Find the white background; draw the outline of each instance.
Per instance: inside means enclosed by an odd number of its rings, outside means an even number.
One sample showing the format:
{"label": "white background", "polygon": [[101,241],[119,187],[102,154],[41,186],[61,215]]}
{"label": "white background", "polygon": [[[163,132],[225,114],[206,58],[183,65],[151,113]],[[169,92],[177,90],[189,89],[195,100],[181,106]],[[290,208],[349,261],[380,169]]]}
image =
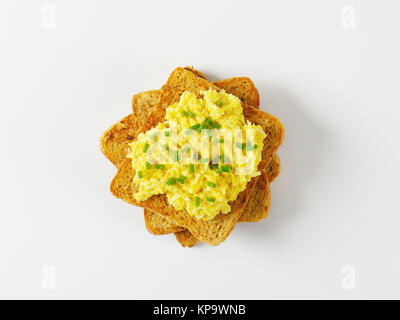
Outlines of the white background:
{"label": "white background", "polygon": [[[0,111],[0,162],[0,298],[167,298],[176,299],[207,298],[344,298],[399,298],[400,275],[399,144],[400,90],[399,1],[354,0],[254,1],[10,1],[0,3]],[[104,130],[130,112],[133,93],[161,87],[175,66],[193,65],[213,80],[237,76],[250,76],[260,91],[262,109],[280,117],[286,128],[286,139],[279,152],[282,164],[281,175],[272,185],[272,206],[268,220],[255,224],[239,224],[224,243],[216,247],[201,245],[191,249],[182,248],[171,235],[155,237],[145,230],[142,211],[113,197],[109,191],[109,185],[116,171],[99,150],[99,138]],[[354,8],[357,21],[348,18]]]}

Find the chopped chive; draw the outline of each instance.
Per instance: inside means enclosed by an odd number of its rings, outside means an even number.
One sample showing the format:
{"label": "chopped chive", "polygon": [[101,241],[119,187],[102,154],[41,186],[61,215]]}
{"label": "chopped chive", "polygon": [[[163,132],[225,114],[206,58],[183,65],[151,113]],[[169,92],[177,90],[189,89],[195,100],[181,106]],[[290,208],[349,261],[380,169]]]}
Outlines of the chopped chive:
{"label": "chopped chive", "polygon": [[244,143],[235,143],[235,147],[239,149],[243,149],[242,150],[245,148],[246,144]]}
{"label": "chopped chive", "polygon": [[204,128],[210,128],[211,123],[212,125],[212,120],[208,118],[207,117],[205,121],[204,122],[204,126],[203,124]]}
{"label": "chopped chive", "polygon": [[150,170],[152,166],[151,165],[147,160],[145,163],[145,165],[147,170]]}
{"label": "chopped chive", "polygon": [[195,114],[193,112],[189,111],[188,110],[187,114],[190,118],[194,118],[195,116]]}
{"label": "chopped chive", "polygon": [[143,178],[143,174],[142,171],[138,171],[138,176],[141,180]]}
{"label": "chopped chive", "polygon": [[205,199],[209,202],[215,202],[215,198],[209,197]]}
{"label": "chopped chive", "polygon": [[229,171],[233,168],[230,166],[221,166],[222,171],[225,172],[231,172]]}
{"label": "chopped chive", "polygon": [[221,159],[222,163],[225,163],[225,155],[223,155],[225,154],[221,155]]}
{"label": "chopped chive", "polygon": [[156,164],[155,167],[157,169],[164,169],[165,167],[165,165],[161,164]]}
{"label": "chopped chive", "polygon": [[171,178],[167,180],[166,185],[167,183],[167,186],[175,185],[176,183],[176,178],[172,177]]}
{"label": "chopped chive", "polygon": [[172,150],[171,152],[172,156],[172,160],[175,162],[179,161],[179,152],[176,150]]}
{"label": "chopped chive", "polygon": [[182,175],[180,175],[177,180],[179,183],[184,184],[186,179],[187,179],[187,177]]}
{"label": "chopped chive", "polygon": [[195,130],[196,130],[196,131],[200,128],[201,124],[196,124],[192,126],[191,125],[190,129]]}
{"label": "chopped chive", "polygon": [[189,170],[192,172],[194,172],[194,164],[189,164]]}
{"label": "chopped chive", "polygon": [[222,138],[221,139],[217,139],[216,138],[215,143],[224,143],[224,139]]}
{"label": "chopped chive", "polygon": [[215,104],[219,107],[222,107],[223,106],[223,102],[221,100],[217,100]]}
{"label": "chopped chive", "polygon": [[167,144],[164,144],[162,147],[163,151],[168,151],[169,148]]}
{"label": "chopped chive", "polygon": [[144,154],[145,153],[148,151],[149,145],[148,143],[145,143],[143,150]]}
{"label": "chopped chive", "polygon": [[211,122],[213,123],[211,124],[213,128],[218,129],[220,129],[221,125],[215,122]]}
{"label": "chopped chive", "polygon": [[218,168],[218,164],[211,164],[210,167],[211,170],[216,170]]}
{"label": "chopped chive", "polygon": [[207,181],[207,185],[213,188],[217,187],[216,186],[216,184],[210,181]]}
{"label": "chopped chive", "polygon": [[165,131],[164,134],[164,136],[169,137],[170,135],[170,131]]}
{"label": "chopped chive", "polygon": [[188,112],[184,110],[181,112],[182,116],[188,116]]}
{"label": "chopped chive", "polygon": [[218,174],[223,172],[222,168],[219,168],[214,172],[218,173]]}
{"label": "chopped chive", "polygon": [[203,130],[204,127],[203,124],[200,124],[197,130],[199,133]]}
{"label": "chopped chive", "polygon": [[200,198],[197,196],[195,196],[195,205],[197,208],[200,204]]}

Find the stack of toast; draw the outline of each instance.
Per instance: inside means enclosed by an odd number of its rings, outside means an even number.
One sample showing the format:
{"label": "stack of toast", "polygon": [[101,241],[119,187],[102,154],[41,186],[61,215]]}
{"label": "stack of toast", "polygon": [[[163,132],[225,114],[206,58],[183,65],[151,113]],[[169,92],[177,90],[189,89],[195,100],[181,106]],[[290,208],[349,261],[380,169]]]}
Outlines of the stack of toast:
{"label": "stack of toast", "polygon": [[[127,202],[144,208],[145,225],[149,232],[155,235],[174,233],[177,240],[183,247],[192,247],[200,241],[212,245],[217,245],[226,239],[237,222],[256,222],[267,218],[270,206],[270,183],[278,176],[280,169],[280,160],[276,153],[284,138],[284,128],[280,121],[275,117],[259,110],[260,101],[258,91],[251,80],[246,77],[238,77],[213,82],[209,82],[202,73],[190,67],[180,68],[174,70],[165,84],[161,89],[148,91],[134,95],[132,101],[132,113],[127,116],[112,126],[102,135],[100,143],[101,149],[105,156],[117,167],[118,171],[111,184],[110,188],[113,195]],[[185,210],[177,211],[168,202],[164,194],[155,195],[144,201],[138,202],[134,199],[133,194],[138,188],[132,181],[135,174],[130,161],[126,156],[129,150],[129,144],[136,139],[139,134],[148,130],[164,119],[166,107],[178,101],[183,92],[190,91],[200,97],[200,91],[211,89],[218,91],[223,90],[238,97],[242,101],[243,114],[246,120],[262,127],[266,135],[262,152],[262,158],[258,166],[261,175],[251,179],[245,190],[238,194],[237,199],[231,202],[231,211],[225,215],[221,213],[212,219],[206,221],[198,219],[188,214]]]}

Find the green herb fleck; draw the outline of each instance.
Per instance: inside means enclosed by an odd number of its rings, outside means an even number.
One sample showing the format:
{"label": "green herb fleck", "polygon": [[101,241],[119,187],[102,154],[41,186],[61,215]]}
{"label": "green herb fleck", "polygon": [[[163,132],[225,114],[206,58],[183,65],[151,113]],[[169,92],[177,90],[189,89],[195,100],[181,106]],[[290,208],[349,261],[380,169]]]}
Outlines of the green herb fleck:
{"label": "green herb fleck", "polygon": [[152,165],[147,161],[146,160],[145,165],[147,170],[150,170],[152,167]]}
{"label": "green herb fleck", "polygon": [[213,128],[218,129],[220,129],[221,125],[215,122],[211,122],[213,123],[211,124]]}
{"label": "green herb fleck", "polygon": [[192,126],[191,125],[190,129],[195,130],[196,130],[196,131],[200,128],[201,124],[196,124]]}
{"label": "green herb fleck", "polygon": [[218,168],[218,164],[211,164],[210,167],[211,170],[216,170]]}
{"label": "green herb fleck", "polygon": [[212,120],[208,118],[206,118],[203,125],[204,128],[210,128],[211,123],[212,125]]}
{"label": "green herb fleck", "polygon": [[187,177],[182,175],[180,175],[177,180],[179,183],[184,184],[186,179],[187,179]]}
{"label": "green herb fleck", "polygon": [[210,181],[207,181],[207,185],[210,187],[215,188],[216,186],[216,184]]}
{"label": "green herb fleck", "polygon": [[176,183],[176,178],[172,177],[171,178],[167,180],[166,185],[168,186],[175,185]]}

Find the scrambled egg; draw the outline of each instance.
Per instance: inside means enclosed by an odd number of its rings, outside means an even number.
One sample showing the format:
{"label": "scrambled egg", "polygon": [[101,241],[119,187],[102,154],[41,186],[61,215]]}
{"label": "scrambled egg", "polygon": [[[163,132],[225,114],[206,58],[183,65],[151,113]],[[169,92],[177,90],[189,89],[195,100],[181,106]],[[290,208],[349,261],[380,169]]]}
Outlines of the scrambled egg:
{"label": "scrambled egg", "polygon": [[141,133],[136,141],[130,143],[130,151],[127,156],[132,162],[132,167],[136,171],[133,182],[138,185],[138,191],[133,195],[137,201],[143,201],[157,194],[166,194],[169,203],[177,210],[185,210],[191,215],[198,219],[207,220],[214,218],[220,212],[227,214],[231,209],[229,202],[235,200],[240,192],[244,190],[251,178],[260,174],[257,168],[260,161],[265,135],[261,127],[245,121],[240,100],[236,96],[226,93],[223,89],[220,93],[211,89],[200,93],[204,98],[198,98],[192,93],[187,91],[182,94],[179,101],[167,108],[165,121],[145,133]]}

